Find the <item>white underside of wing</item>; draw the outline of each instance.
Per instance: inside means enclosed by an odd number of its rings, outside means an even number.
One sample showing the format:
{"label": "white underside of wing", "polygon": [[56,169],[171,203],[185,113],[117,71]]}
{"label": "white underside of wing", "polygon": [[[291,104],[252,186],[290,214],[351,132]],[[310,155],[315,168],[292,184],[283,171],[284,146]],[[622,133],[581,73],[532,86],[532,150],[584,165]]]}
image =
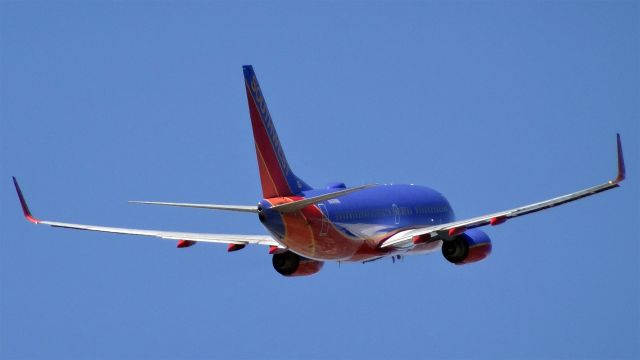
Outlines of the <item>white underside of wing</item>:
{"label": "white underside of wing", "polygon": [[262,245],[284,247],[276,241],[271,236],[265,235],[222,234],[182,232],[176,232],[156,230],[150,230],[110,227],[47,221],[38,221],[37,224],[44,224],[57,227],[84,230],[110,233],[156,237],[159,238],[174,240],[187,240],[199,242],[225,243],[228,244],[255,244]]}

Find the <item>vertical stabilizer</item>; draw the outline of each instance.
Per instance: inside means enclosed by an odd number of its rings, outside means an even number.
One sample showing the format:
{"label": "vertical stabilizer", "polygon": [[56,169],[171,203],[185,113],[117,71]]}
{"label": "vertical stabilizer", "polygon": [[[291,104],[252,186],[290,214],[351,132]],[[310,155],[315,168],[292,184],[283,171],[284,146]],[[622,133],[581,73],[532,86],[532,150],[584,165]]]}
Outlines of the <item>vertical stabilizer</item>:
{"label": "vertical stabilizer", "polygon": [[246,64],[243,68],[248,103],[252,126],[262,188],[264,198],[287,196],[298,194],[302,191],[312,188],[293,173],[287,161],[260,87],[252,66]]}

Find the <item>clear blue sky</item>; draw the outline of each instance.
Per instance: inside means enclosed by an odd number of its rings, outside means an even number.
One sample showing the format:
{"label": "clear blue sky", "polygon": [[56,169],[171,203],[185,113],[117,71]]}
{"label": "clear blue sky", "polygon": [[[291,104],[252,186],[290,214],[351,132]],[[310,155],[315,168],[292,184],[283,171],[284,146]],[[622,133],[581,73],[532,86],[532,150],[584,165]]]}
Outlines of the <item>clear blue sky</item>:
{"label": "clear blue sky", "polygon": [[[639,229],[640,11],[639,2],[320,2],[316,3],[188,2],[1,2],[0,13],[0,359],[177,358],[369,359],[374,358],[640,358],[640,233]],[[415,183],[431,186],[447,196],[461,218],[548,198],[600,183],[615,175],[615,132],[622,133],[629,180],[619,189],[489,229],[495,252],[484,262],[456,268],[437,255],[361,264],[329,264],[315,277],[287,279],[274,272],[266,248],[254,246],[229,255],[224,245],[202,244],[181,251],[170,241],[30,226],[22,217],[9,176],[17,176],[37,217],[81,223],[188,231],[265,233],[255,216],[199,210],[136,206],[125,203],[132,199],[241,204],[255,204],[261,196],[241,67],[254,64],[291,167],[314,187],[338,180],[354,185],[376,182]]]}

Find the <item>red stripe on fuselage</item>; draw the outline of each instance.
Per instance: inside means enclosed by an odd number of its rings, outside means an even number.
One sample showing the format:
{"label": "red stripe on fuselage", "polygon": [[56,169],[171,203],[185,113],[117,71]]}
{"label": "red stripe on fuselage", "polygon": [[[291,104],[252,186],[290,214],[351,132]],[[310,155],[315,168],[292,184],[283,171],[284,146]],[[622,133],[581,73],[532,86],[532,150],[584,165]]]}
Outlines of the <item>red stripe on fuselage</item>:
{"label": "red stripe on fuselage", "polygon": [[[249,87],[249,84],[245,83],[254,139],[258,152],[259,150],[258,158],[261,181],[263,185],[263,194],[264,198],[269,198],[282,196],[293,195],[285,177],[272,143],[267,132],[264,122],[261,116],[254,98]],[[265,186],[265,180],[270,174],[274,187]],[[265,165],[260,167],[260,154]]]}

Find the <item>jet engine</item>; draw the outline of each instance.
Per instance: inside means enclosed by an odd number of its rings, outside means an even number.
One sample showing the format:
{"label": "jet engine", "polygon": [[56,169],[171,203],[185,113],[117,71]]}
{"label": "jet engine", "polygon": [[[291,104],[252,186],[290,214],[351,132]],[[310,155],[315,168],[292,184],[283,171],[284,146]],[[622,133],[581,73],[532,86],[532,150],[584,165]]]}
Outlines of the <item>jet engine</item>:
{"label": "jet engine", "polygon": [[492,247],[490,239],[484,232],[478,229],[469,229],[463,233],[443,242],[442,247],[443,256],[450,262],[459,265],[471,263],[479,261],[485,258],[490,254]]}
{"label": "jet engine", "polygon": [[312,275],[320,271],[325,262],[308,259],[298,255],[290,251],[286,251],[281,253],[277,253],[273,255],[272,261],[274,269],[283,276],[291,277],[298,276],[305,276]]}

